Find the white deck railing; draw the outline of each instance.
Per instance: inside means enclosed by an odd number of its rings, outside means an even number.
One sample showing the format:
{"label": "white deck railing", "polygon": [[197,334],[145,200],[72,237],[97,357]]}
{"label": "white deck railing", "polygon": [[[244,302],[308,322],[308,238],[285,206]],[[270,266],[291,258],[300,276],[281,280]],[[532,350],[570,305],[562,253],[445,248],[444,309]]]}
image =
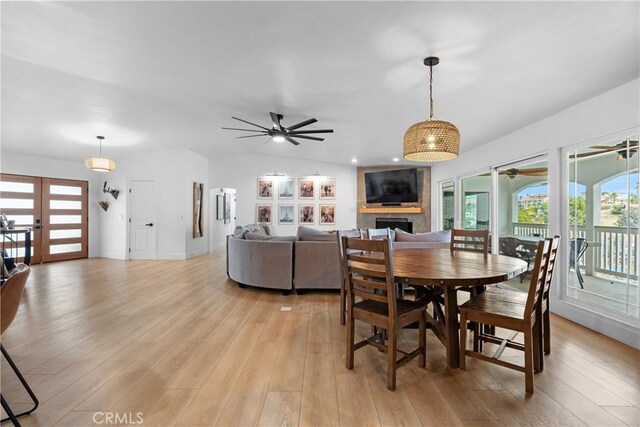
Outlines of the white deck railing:
{"label": "white deck railing", "polygon": [[[579,265],[586,268],[589,275],[591,271],[623,278],[629,274],[631,279],[638,280],[638,262],[637,258],[638,242],[638,228],[615,227],[609,226],[594,226],[592,237],[587,237],[586,227],[571,227],[570,238],[579,237],[586,238],[593,247],[579,261]],[[538,235],[547,238],[548,231],[547,224],[529,223],[513,223],[514,234],[523,236]]]}

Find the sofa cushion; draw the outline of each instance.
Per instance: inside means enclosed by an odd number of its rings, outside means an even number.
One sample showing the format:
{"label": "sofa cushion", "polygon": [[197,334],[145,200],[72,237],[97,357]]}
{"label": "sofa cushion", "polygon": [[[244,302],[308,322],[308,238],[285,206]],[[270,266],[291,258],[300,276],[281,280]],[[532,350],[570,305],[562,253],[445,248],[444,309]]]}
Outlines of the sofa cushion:
{"label": "sofa cushion", "polygon": [[400,242],[442,242],[440,243],[450,242],[451,236],[450,230],[446,230],[437,232],[433,232],[419,233],[414,234],[408,233],[396,227],[395,232],[395,241]]}
{"label": "sofa cushion", "polygon": [[256,241],[254,240],[265,241],[285,241],[294,242],[299,239],[295,236],[276,236],[264,235],[252,233],[247,233],[244,234],[246,240],[251,240]]}
{"label": "sofa cushion", "polygon": [[323,231],[317,230],[307,226],[298,226],[297,237],[302,241],[336,241],[336,237],[335,234],[331,234]]}

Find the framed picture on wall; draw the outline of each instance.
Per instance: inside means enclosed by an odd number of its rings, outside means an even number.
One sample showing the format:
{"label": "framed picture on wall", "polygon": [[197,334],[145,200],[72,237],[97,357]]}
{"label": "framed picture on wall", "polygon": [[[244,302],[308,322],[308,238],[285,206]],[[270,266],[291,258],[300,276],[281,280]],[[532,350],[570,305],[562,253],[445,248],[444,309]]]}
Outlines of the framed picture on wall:
{"label": "framed picture on wall", "polygon": [[226,193],[225,191],[224,196],[224,223],[226,224],[231,222],[231,206],[233,202],[232,198],[235,196],[230,193]]}
{"label": "framed picture on wall", "polygon": [[307,204],[298,204],[298,224],[315,224],[315,207],[312,203],[311,205]]}
{"label": "framed picture on wall", "polygon": [[282,178],[278,184],[278,199],[294,199],[294,178]]}
{"label": "framed picture on wall", "polygon": [[319,204],[320,215],[320,219],[319,221],[320,225],[335,225],[335,204]]}
{"label": "framed picture on wall", "polygon": [[278,223],[284,225],[292,225],[295,223],[294,204],[278,204]]}
{"label": "framed picture on wall", "polygon": [[322,200],[335,199],[336,185],[336,180],[333,178],[324,178],[319,181],[319,198]]}
{"label": "framed picture on wall", "polygon": [[314,179],[303,178],[299,178],[299,188],[298,199],[315,199],[314,183]]}
{"label": "framed picture on wall", "polygon": [[256,204],[256,222],[259,223],[272,224],[272,205],[268,204]]}
{"label": "framed picture on wall", "polygon": [[273,199],[273,180],[265,178],[258,178],[258,190],[257,199]]}

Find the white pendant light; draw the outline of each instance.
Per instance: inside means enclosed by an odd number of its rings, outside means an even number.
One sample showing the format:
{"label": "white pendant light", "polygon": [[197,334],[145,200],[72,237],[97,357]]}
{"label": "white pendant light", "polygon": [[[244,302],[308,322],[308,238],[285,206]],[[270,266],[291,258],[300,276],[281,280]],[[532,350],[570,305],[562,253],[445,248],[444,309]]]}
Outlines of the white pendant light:
{"label": "white pendant light", "polygon": [[94,171],[105,172],[109,172],[114,170],[116,166],[114,161],[110,159],[102,157],[102,141],[106,138],[103,136],[97,136],[100,146],[100,157],[92,157],[88,158],[85,162],[85,166],[89,169]]}

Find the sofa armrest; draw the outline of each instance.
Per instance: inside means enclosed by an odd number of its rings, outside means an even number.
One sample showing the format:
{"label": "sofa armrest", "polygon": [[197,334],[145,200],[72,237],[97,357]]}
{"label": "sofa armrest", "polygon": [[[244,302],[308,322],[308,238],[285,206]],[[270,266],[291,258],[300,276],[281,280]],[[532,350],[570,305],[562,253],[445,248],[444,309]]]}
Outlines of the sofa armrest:
{"label": "sofa armrest", "polygon": [[293,241],[253,241],[229,237],[227,243],[227,254],[228,274],[231,279],[241,284],[266,288],[291,290],[293,281]]}
{"label": "sofa armrest", "polygon": [[341,274],[337,240],[335,241],[296,241],[295,246],[294,269],[294,283],[296,289],[340,289],[341,285]]}

